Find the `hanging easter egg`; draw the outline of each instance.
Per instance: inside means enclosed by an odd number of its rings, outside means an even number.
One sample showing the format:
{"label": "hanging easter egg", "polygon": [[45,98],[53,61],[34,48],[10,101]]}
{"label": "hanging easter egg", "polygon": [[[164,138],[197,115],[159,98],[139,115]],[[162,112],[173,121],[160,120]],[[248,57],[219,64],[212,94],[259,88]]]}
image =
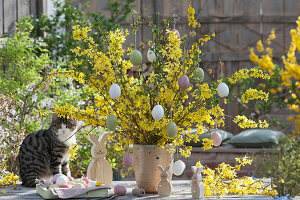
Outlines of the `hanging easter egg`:
{"label": "hanging easter egg", "polygon": [[194,70],[193,75],[194,79],[195,79],[201,83],[204,79],[204,72],[202,68],[198,67]]}
{"label": "hanging easter egg", "polygon": [[141,51],[135,50],[131,53],[130,58],[130,60],[133,65],[137,66],[142,64],[142,54],[139,52]]}
{"label": "hanging easter egg", "polygon": [[154,52],[150,49],[148,49],[147,54],[147,59],[150,61],[148,62],[154,63],[152,62],[156,61],[156,56]]}
{"label": "hanging easter egg", "polygon": [[183,172],[186,166],[184,162],[181,160],[176,160],[178,161],[174,162],[173,167],[173,174],[177,176],[180,176]]}
{"label": "hanging easter egg", "polygon": [[220,83],[217,88],[217,92],[220,97],[224,97],[228,96],[229,92],[229,90],[228,86],[224,83]]}
{"label": "hanging easter egg", "polygon": [[172,29],[172,32],[175,32],[178,38],[180,38],[180,34],[178,30],[176,29]]}
{"label": "hanging easter egg", "polygon": [[184,73],[183,76],[182,74],[178,80],[178,84],[180,89],[182,90],[186,90],[189,86],[189,79]]}
{"label": "hanging easter egg", "polygon": [[162,117],[164,116],[164,111],[162,106],[161,105],[157,105],[153,108],[152,113],[152,115],[155,120],[159,120],[163,118]]}
{"label": "hanging easter egg", "polygon": [[110,86],[109,93],[110,97],[113,99],[117,99],[119,98],[121,94],[121,90],[119,85],[117,84],[113,84]]}
{"label": "hanging easter egg", "polygon": [[117,125],[117,119],[115,115],[111,114],[107,116],[106,120],[106,124],[107,128],[111,131],[114,131],[116,129]]}
{"label": "hanging easter egg", "polygon": [[133,166],[133,158],[132,154],[129,153],[125,153],[127,154],[124,154],[123,159],[123,163],[125,167],[129,167]]}
{"label": "hanging easter egg", "polygon": [[220,146],[222,142],[222,138],[220,134],[218,132],[214,132],[211,136],[211,140],[213,140],[213,142],[212,142],[214,146]]}
{"label": "hanging easter egg", "polygon": [[122,196],[126,195],[127,190],[124,186],[120,185],[116,185],[114,188],[114,193],[117,195]]}
{"label": "hanging easter egg", "polygon": [[166,133],[170,138],[174,138],[177,134],[178,130],[177,125],[173,122],[171,122],[167,124],[166,129]]}

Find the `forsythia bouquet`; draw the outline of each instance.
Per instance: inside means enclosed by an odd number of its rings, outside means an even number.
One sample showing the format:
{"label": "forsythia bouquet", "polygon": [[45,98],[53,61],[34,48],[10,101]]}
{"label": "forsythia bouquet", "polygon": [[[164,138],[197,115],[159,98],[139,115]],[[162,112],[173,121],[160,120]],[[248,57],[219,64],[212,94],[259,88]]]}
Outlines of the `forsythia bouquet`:
{"label": "forsythia bouquet", "polygon": [[[51,77],[71,77],[90,90],[90,99],[86,108],[77,108],[71,105],[66,105],[55,108],[54,112],[61,116],[73,117],[84,121],[86,125],[93,127],[105,126],[116,133],[112,136],[119,142],[120,146],[125,146],[129,143],[134,144],[163,146],[170,143],[182,147],[179,152],[184,156],[189,156],[191,147],[184,147],[184,142],[199,141],[198,136],[208,130],[214,130],[224,126],[225,115],[220,102],[227,103],[225,98],[230,92],[225,82],[236,83],[239,79],[254,78],[268,79],[269,75],[258,69],[243,69],[237,72],[230,77],[208,82],[204,78],[204,73],[200,66],[202,52],[200,48],[216,34],[212,33],[205,35],[200,39],[196,39],[196,30],[200,25],[195,19],[195,10],[189,5],[188,16],[190,29],[188,34],[181,36],[177,30],[170,28],[170,22],[166,20],[163,25],[159,26],[149,23],[153,31],[153,39],[146,44],[142,43],[141,48],[148,46],[147,58],[152,66],[152,73],[147,77],[142,73],[142,67],[146,60],[141,54],[136,44],[126,45],[126,38],[129,34],[129,30],[117,30],[109,32],[105,38],[105,51],[100,51],[93,38],[88,35],[93,27],[84,27],[74,26],[73,38],[84,43],[86,48],[78,47],[72,50],[78,57],[71,62],[75,69],[69,71],[57,70],[52,73]],[[264,128],[268,126],[266,121],[254,121],[238,115],[234,117],[233,121],[243,128],[252,128],[257,127]],[[249,88],[241,98],[245,102],[258,99],[268,101],[268,94],[260,90]],[[213,145],[213,139],[203,139],[204,149],[210,149]],[[133,66],[137,67],[137,74],[131,77],[127,73]],[[136,35],[139,23],[133,23],[133,35]],[[198,135],[194,135],[189,132],[193,128],[197,128]],[[85,66],[86,71],[79,71],[78,66]]]}

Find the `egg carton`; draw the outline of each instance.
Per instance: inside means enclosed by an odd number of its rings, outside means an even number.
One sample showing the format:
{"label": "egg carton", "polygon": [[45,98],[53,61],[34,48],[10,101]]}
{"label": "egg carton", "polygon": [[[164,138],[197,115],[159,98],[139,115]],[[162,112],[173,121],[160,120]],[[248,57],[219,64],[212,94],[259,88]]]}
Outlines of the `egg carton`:
{"label": "egg carton", "polygon": [[[108,190],[111,188],[107,186],[102,186],[104,187],[97,187],[97,189],[95,189],[91,190],[79,195],[70,197],[71,198],[65,198],[63,199],[78,198],[89,198],[104,197],[108,197]],[[45,199],[56,199],[60,198],[59,195],[54,195],[51,189],[47,189],[45,186],[38,184],[36,184],[36,192]],[[67,190],[68,190],[69,193],[73,193],[77,192],[81,190],[83,191],[87,188],[59,188],[60,191],[62,191],[62,193]]]}

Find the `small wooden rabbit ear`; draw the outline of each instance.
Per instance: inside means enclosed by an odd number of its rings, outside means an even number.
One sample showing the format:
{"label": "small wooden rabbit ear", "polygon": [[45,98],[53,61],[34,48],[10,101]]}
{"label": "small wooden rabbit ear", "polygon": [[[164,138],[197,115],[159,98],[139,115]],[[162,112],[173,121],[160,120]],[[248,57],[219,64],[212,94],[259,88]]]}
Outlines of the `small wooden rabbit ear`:
{"label": "small wooden rabbit ear", "polygon": [[170,167],[171,166],[167,166],[164,171],[166,172],[169,171]]}
{"label": "small wooden rabbit ear", "polygon": [[203,171],[203,167],[199,167],[201,168],[197,168],[196,173],[198,174],[202,172]]}
{"label": "small wooden rabbit ear", "polygon": [[97,144],[99,143],[97,138],[98,137],[92,134],[90,134],[89,133],[88,138],[92,143],[96,145]]}
{"label": "small wooden rabbit ear", "polygon": [[99,140],[99,142],[103,147],[106,140],[107,142],[108,136],[108,135],[111,133],[107,132],[104,132],[104,133],[100,135]]}
{"label": "small wooden rabbit ear", "polygon": [[191,166],[191,168],[194,174],[196,174],[197,168],[196,166]]}
{"label": "small wooden rabbit ear", "polygon": [[158,165],[159,170],[162,172],[164,171],[163,167],[160,165]]}

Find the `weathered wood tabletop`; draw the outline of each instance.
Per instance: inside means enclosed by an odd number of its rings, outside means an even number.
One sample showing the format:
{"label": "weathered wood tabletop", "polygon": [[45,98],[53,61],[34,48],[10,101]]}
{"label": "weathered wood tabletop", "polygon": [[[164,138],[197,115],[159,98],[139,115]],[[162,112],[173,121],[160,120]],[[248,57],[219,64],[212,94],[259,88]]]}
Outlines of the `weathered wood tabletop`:
{"label": "weathered wood tabletop", "polygon": [[[143,197],[136,197],[132,195],[132,189],[136,187],[135,181],[114,181],[112,184],[112,189],[116,184],[121,184],[127,188],[127,196],[113,196],[113,189],[109,190],[110,197],[104,199],[106,199],[128,200],[131,199],[192,199],[190,190],[190,181],[186,180],[181,181],[175,180],[177,181],[172,181],[173,188],[172,193],[170,197],[160,197],[157,195],[147,195]],[[33,200],[44,199],[37,194],[35,188],[27,188],[20,185],[16,185],[12,186],[6,188],[6,193],[0,195],[0,200],[9,199],[20,199],[29,200],[29,199]],[[235,200],[247,200],[251,199],[266,200],[270,200],[274,198],[266,196],[258,195],[252,195],[244,196],[232,195],[223,197],[224,200],[234,199]],[[216,197],[204,197],[210,200],[215,199],[219,199]],[[104,198],[92,198],[93,200],[100,199]],[[294,199],[299,199],[298,197]]]}

